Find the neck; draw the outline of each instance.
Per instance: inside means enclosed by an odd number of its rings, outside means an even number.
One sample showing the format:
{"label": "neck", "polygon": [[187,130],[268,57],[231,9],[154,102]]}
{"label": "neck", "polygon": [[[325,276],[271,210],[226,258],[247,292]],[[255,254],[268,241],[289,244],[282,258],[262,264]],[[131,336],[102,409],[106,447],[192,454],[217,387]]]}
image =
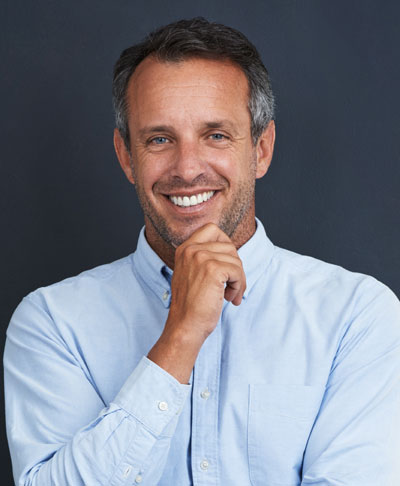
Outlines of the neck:
{"label": "neck", "polygon": [[150,246],[153,250],[163,261],[170,269],[174,270],[175,248],[160,237],[150,221],[145,217],[145,235],[146,239]]}

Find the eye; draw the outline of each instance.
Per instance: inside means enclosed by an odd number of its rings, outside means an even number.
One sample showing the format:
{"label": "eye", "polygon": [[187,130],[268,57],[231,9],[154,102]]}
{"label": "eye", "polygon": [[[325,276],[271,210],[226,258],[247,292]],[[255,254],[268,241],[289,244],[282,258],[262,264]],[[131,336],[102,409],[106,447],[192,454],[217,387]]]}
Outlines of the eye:
{"label": "eye", "polygon": [[168,139],[165,137],[159,136],[150,140],[150,144],[151,143],[158,145],[164,144],[168,142]]}
{"label": "eye", "polygon": [[217,140],[217,141],[221,140],[228,139],[228,137],[220,133],[213,133],[215,134],[211,134],[210,136],[213,140]]}

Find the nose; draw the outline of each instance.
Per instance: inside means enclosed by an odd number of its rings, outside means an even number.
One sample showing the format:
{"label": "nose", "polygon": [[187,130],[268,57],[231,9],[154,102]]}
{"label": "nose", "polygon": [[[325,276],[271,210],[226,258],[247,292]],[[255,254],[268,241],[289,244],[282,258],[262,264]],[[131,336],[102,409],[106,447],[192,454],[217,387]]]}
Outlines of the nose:
{"label": "nose", "polygon": [[188,184],[192,183],[195,179],[204,173],[206,169],[206,163],[202,156],[199,142],[192,139],[190,140],[182,140],[178,143],[174,158],[173,164],[171,166],[171,176],[179,178]]}

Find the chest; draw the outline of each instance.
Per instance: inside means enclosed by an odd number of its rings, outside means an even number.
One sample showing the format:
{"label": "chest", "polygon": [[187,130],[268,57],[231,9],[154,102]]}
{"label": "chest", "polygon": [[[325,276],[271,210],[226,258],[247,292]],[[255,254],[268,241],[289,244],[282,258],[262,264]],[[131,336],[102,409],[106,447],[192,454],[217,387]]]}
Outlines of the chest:
{"label": "chest", "polygon": [[[192,395],[186,406],[171,446],[171,463],[179,461],[179,457],[187,457],[186,462],[181,462],[182,484],[187,480],[196,485],[243,484],[281,486],[294,486],[300,484],[302,461],[306,444],[322,400],[326,382],[335,352],[335,344],[323,341],[321,330],[306,316],[300,312],[288,323],[287,316],[273,312],[268,307],[236,308],[229,304],[225,306],[217,328],[204,344],[198,356],[192,375]],[[165,480],[170,482],[169,471],[168,466],[165,471]],[[171,483],[161,481],[160,486]]]}

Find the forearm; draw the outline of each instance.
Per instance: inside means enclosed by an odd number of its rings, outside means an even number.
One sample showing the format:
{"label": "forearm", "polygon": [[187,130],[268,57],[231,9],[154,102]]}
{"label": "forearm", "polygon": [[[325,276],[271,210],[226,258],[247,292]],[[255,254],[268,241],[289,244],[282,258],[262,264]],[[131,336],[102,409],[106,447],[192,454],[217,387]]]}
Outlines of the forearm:
{"label": "forearm", "polygon": [[147,357],[177,379],[182,384],[187,384],[188,382],[198,354],[205,339],[198,339],[188,333],[179,331],[175,331],[169,332],[167,326],[159,339],[150,351]]}
{"label": "forearm", "polygon": [[[182,385],[149,360],[143,358],[110,405],[106,408],[90,423],[78,431],[69,441],[62,444],[54,444],[49,437],[26,437],[21,430],[19,436],[10,439],[13,461],[18,468],[19,457],[24,456],[24,469],[15,476],[18,486],[98,486],[102,485],[115,486],[130,484],[140,475],[143,486],[156,484],[163,471],[172,438],[190,387]],[[57,419],[62,423],[62,415]],[[161,402],[168,406],[160,406]]]}
{"label": "forearm", "polygon": [[33,468],[25,477],[21,477],[19,484],[25,486],[52,486],[73,485],[79,486],[116,485],[123,484],[128,477],[131,479],[140,474],[140,467],[150,453],[152,447],[157,439],[144,429],[131,417],[125,412],[113,406],[86,428],[78,432],[70,442],[64,445],[49,459]]}
{"label": "forearm", "polygon": [[224,298],[239,306],[246,287],[246,279],[241,261],[231,240],[217,225],[210,223],[197,230],[194,234],[176,249],[174,272],[171,285],[172,296],[169,314],[162,334],[157,342],[148,354],[148,358],[153,361],[183,384],[188,382],[198,354],[204,342],[216,327],[221,314]]}

